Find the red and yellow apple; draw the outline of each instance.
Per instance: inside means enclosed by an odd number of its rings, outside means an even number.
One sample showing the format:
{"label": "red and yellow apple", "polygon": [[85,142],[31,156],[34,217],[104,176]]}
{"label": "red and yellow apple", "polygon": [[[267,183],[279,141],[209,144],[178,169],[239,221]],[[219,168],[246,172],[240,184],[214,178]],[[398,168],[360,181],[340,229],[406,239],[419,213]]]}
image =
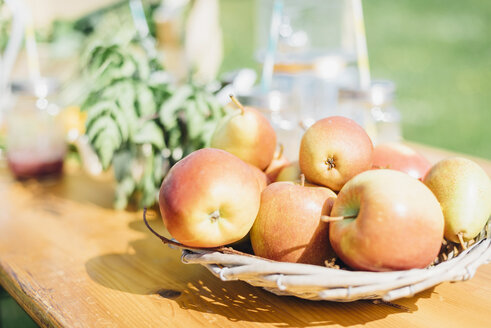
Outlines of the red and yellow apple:
{"label": "red and yellow apple", "polygon": [[366,171],[354,177],[341,189],[331,211],[332,219],[341,218],[345,219],[331,222],[329,231],[331,244],[336,253],[346,265],[354,269],[377,271],[402,270],[427,267],[436,258],[440,250],[444,231],[444,219],[439,202],[430,190],[422,182],[399,171],[384,169]]}
{"label": "red and yellow apple", "polygon": [[309,128],[302,137],[299,154],[299,164],[301,170],[309,181],[325,186],[335,191],[339,191],[346,182],[356,175],[364,171],[368,170],[372,167],[373,147],[371,140],[363,128],[352,120],[344,117],[336,116],[332,116],[318,121]]}
{"label": "red and yellow apple", "polygon": [[265,172],[268,177],[269,181],[273,182],[276,181],[277,176],[281,172],[283,168],[289,165],[290,163],[283,153],[283,144],[282,146],[281,143],[279,148],[275,153],[273,159],[269,165],[264,172]]}
{"label": "red and yellow apple", "polygon": [[290,182],[277,182],[271,184],[262,192],[260,209],[250,233],[250,239],[255,255],[277,261],[294,262],[323,265],[325,260],[331,259],[335,255],[330,246],[328,234],[328,224],[320,220],[322,215],[328,215],[336,196],[334,192],[324,187],[306,185]]}
{"label": "red and yellow apple", "polygon": [[270,184],[270,181],[268,177],[265,172],[261,171],[260,169],[255,166],[248,164],[249,167],[253,172],[255,176],[259,186],[261,192],[265,189],[268,184]]}
{"label": "red and yellow apple", "polygon": [[235,242],[247,235],[258,213],[260,201],[260,191],[256,176],[248,165],[235,156],[222,150],[209,148],[205,148],[192,153],[174,165],[166,176],[160,189],[159,200],[161,214],[165,225],[172,237],[186,246],[201,247],[217,247]]}
{"label": "red and yellow apple", "polygon": [[398,170],[406,173],[415,178],[422,180],[431,167],[431,163],[427,159],[410,147],[401,143],[392,142],[378,145],[374,148],[373,157],[373,168],[384,168]]}
{"label": "red and yellow apple", "polygon": [[282,169],[279,173],[276,179],[277,182],[284,181],[300,181],[301,173],[298,161],[295,161],[282,168]]}
{"label": "red and yellow apple", "polygon": [[276,147],[276,134],[273,128],[265,116],[255,108],[249,107],[244,107],[232,96],[233,101],[236,103],[240,110],[226,116],[218,125],[211,139],[210,147],[221,149],[230,152],[244,161],[259,168],[261,170],[265,170],[273,159]]}

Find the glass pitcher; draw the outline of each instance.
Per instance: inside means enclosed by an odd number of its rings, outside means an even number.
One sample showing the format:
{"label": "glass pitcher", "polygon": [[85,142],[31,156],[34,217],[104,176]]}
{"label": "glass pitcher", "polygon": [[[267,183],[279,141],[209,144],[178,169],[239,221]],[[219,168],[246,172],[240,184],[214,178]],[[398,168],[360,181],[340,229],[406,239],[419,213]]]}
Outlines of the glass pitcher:
{"label": "glass pitcher", "polygon": [[49,97],[55,89],[53,81],[48,79],[40,79],[34,83],[30,82],[14,85],[13,92],[16,99],[15,105],[6,114],[6,156],[8,165],[14,176],[20,179],[31,178],[37,178],[61,175],[66,149],[65,136],[62,123],[58,117],[59,107],[51,101]]}
{"label": "glass pitcher", "polygon": [[[303,131],[299,126],[306,128],[318,120],[334,114],[337,108],[339,87],[358,88],[359,82],[353,13],[350,0],[256,0],[257,17],[256,24],[256,58],[262,66],[261,84],[248,95],[243,96],[248,99],[247,104],[264,103],[271,112],[270,117],[277,133],[279,141],[287,146],[292,143],[291,139],[298,139],[294,146],[298,144]],[[285,101],[277,101],[279,106],[271,106],[271,101],[277,99],[289,99]]]}

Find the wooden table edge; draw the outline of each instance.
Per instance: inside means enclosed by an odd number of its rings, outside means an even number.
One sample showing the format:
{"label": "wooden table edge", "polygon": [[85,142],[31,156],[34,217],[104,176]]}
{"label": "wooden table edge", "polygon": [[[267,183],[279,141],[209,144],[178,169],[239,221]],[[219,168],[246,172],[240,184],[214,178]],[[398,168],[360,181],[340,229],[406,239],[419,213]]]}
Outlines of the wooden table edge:
{"label": "wooden table edge", "polygon": [[35,295],[30,295],[23,286],[23,284],[18,281],[17,276],[10,268],[0,261],[0,284],[4,289],[35,322],[41,327],[64,327],[62,322],[59,321],[56,316],[50,315],[41,302],[37,302]]}

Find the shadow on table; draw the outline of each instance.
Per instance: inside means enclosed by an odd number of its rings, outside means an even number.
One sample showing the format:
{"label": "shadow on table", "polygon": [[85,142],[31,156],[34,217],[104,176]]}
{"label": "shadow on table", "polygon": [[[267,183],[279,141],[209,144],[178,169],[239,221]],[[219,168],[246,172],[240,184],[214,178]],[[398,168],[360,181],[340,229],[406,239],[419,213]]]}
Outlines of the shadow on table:
{"label": "shadow on table", "polygon": [[[153,299],[177,303],[181,308],[204,313],[214,313],[222,316],[233,322],[242,321],[270,323],[280,327],[299,327],[338,324],[344,326],[358,325],[385,318],[390,315],[405,312],[412,312],[418,309],[416,303],[418,299],[431,297],[433,289],[427,290],[410,299],[402,299],[395,302],[406,309],[401,309],[385,304],[374,304],[369,301],[360,301],[349,303],[342,303],[323,301],[310,301],[288,296],[276,296],[264,290],[239,281],[223,282],[215,277],[204,267],[197,265],[185,265],[180,262],[180,252],[164,245],[148,231],[142,221],[132,221],[129,228],[146,233],[145,238],[131,241],[128,246],[128,252],[121,254],[107,254],[90,259],[86,264],[86,269],[92,280],[108,288],[141,295],[153,295]],[[160,218],[150,220],[150,224],[162,233],[164,229]],[[204,316],[199,319],[204,320]]]}
{"label": "shadow on table", "polygon": [[[190,282],[187,287],[176,301],[183,309],[193,310],[208,313],[219,313],[231,321],[244,321],[273,323],[279,327],[296,327],[321,326],[333,324],[345,326],[361,325],[385,318],[392,314],[417,311],[416,298],[396,302],[405,307],[409,310],[401,310],[388,305],[380,304],[374,304],[370,301],[359,301],[348,303],[343,303],[324,301],[309,301],[290,296],[276,296],[258,288],[236,285],[230,282],[223,282],[223,287],[211,290],[204,281]],[[432,290],[420,294],[419,298],[430,297]]]}

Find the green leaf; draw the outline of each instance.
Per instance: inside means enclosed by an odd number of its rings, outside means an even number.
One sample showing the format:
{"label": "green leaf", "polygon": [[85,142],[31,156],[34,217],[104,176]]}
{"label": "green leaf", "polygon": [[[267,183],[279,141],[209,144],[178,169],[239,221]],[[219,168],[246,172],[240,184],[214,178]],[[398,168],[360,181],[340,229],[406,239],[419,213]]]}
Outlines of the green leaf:
{"label": "green leaf", "polygon": [[203,127],[204,121],[202,114],[198,111],[196,101],[189,100],[186,104],[185,108],[186,118],[187,119],[186,124],[187,129],[188,133],[190,139],[196,139],[201,133]]}
{"label": "green leaf", "polygon": [[123,111],[119,106],[115,105],[115,106],[111,108],[111,115],[112,117],[115,121],[120,131],[123,141],[124,143],[128,140],[130,133],[130,124],[126,117],[125,116]]}
{"label": "green leaf", "polygon": [[160,186],[161,183],[164,175],[164,160],[159,151],[154,158],[153,169],[153,180],[155,181],[156,185]]}
{"label": "green leaf", "polygon": [[102,66],[103,62],[107,59],[103,55],[106,48],[99,44],[95,44],[90,47],[84,56],[83,61],[87,63],[86,67],[88,71],[90,71],[98,68]]}
{"label": "green leaf", "polygon": [[103,49],[95,54],[91,63],[89,63],[88,68],[89,77],[98,82],[108,83],[112,77],[115,71],[120,69],[120,68],[124,62],[124,58],[122,53],[118,52],[117,47],[110,47],[106,49]]}
{"label": "green leaf", "polygon": [[142,198],[140,204],[141,207],[149,207],[153,205],[157,200],[157,189],[150,180],[146,180],[145,187],[144,185]]}
{"label": "green leaf", "polygon": [[211,111],[202,93],[200,92],[195,95],[195,100],[197,109],[204,117],[208,117],[211,115]]}
{"label": "green leaf", "polygon": [[153,81],[149,81],[149,86],[151,89],[154,96],[155,101],[159,106],[172,95],[173,91],[168,84],[167,84],[160,82],[156,83]]}
{"label": "green leaf", "polygon": [[203,147],[210,147],[211,145],[210,146],[211,139],[217,127],[218,123],[217,121],[211,120],[206,122],[205,122],[203,126],[203,131],[202,135]]}
{"label": "green leaf", "polygon": [[225,115],[226,114],[223,107],[220,105],[216,99],[212,94],[209,94],[205,96],[205,98],[210,107],[212,113],[212,117],[218,119],[219,119]]}
{"label": "green leaf", "polygon": [[122,139],[119,130],[113,120],[109,120],[107,126],[106,124],[105,129],[96,135],[95,139],[92,140],[92,144],[98,154],[101,161],[102,166],[106,169],[112,161],[114,153],[121,145]]}
{"label": "green leaf", "polygon": [[144,175],[141,182],[142,198],[140,202],[142,207],[147,207],[152,205],[156,202],[157,198],[157,193],[158,187],[157,187],[153,178],[153,172],[155,168],[154,165],[154,154],[150,154],[152,155],[146,157]]}
{"label": "green leaf", "polygon": [[124,150],[119,152],[114,155],[113,160],[113,166],[115,177],[117,181],[123,181],[127,176],[131,175],[131,167],[132,159],[133,155],[131,151],[128,150]]}
{"label": "green leaf", "polygon": [[146,117],[155,114],[157,110],[157,106],[155,102],[153,94],[150,88],[140,82],[137,86],[137,95],[138,111],[141,117]]}
{"label": "green leaf", "polygon": [[164,136],[163,132],[157,124],[153,121],[147,121],[135,135],[132,140],[136,143],[141,144],[149,143],[153,145],[158,149],[163,149],[165,146]]}
{"label": "green leaf", "polygon": [[88,127],[94,122],[96,121],[98,117],[104,114],[108,111],[110,110],[111,106],[114,106],[114,102],[108,101],[102,101],[86,109],[87,112],[86,125]]}
{"label": "green leaf", "polygon": [[125,81],[119,83],[119,93],[117,99],[118,106],[125,117],[129,131],[129,136],[131,136],[135,133],[138,128],[138,116],[135,109],[135,90],[131,81]]}
{"label": "green leaf", "polygon": [[168,131],[169,138],[168,143],[169,148],[172,150],[179,146],[181,142],[181,138],[182,134],[180,129],[178,128],[180,127],[174,127],[172,130]]}
{"label": "green leaf", "polygon": [[109,166],[113,157],[116,147],[114,140],[107,138],[101,137],[101,135],[99,135],[94,144],[94,146],[95,146],[103,167],[106,170]]}
{"label": "green leaf", "polygon": [[192,94],[192,88],[188,85],[184,85],[176,90],[176,92],[166,101],[163,104],[160,108],[159,114],[161,123],[163,124],[164,128],[169,129],[169,130],[173,128],[177,125],[177,117],[176,113],[183,106],[185,102]]}
{"label": "green leaf", "polygon": [[121,66],[121,67],[115,69],[110,71],[113,78],[130,77],[135,75],[137,70],[135,63],[130,60],[125,60]]}
{"label": "green leaf", "polygon": [[89,77],[98,88],[102,88],[116,80],[124,78],[130,78],[137,75],[137,67],[136,65],[127,54],[120,52],[113,52],[115,51],[109,53],[100,66],[90,66],[88,69]]}
{"label": "green leaf", "polygon": [[113,129],[115,124],[114,123],[110,116],[103,116],[94,121],[94,122],[87,130],[86,134],[89,138],[89,139],[92,143],[96,137],[103,131],[106,131],[107,127],[111,125],[111,129]]}
{"label": "green leaf", "polygon": [[[125,118],[124,114],[117,104],[112,102],[105,101],[95,105],[87,110],[88,114],[86,122],[87,132],[89,139],[93,140],[99,132],[105,128],[107,124],[115,123],[117,126],[122,138],[122,142],[126,141],[129,136],[129,120]],[[115,122],[108,123],[109,120],[114,120]]]}
{"label": "green leaf", "polygon": [[100,100],[100,93],[97,91],[92,91],[94,92],[90,92],[82,102],[81,109],[83,111],[87,111],[87,109],[91,107],[96,105]]}
{"label": "green leaf", "polygon": [[118,183],[116,187],[114,207],[117,209],[122,209],[126,208],[128,204],[128,200],[135,190],[136,186],[136,185],[131,176],[126,176],[120,181]]}
{"label": "green leaf", "polygon": [[145,57],[138,53],[135,53],[131,58],[134,62],[136,67],[137,67],[138,78],[144,81],[150,78],[150,70],[149,63],[146,57]]}

